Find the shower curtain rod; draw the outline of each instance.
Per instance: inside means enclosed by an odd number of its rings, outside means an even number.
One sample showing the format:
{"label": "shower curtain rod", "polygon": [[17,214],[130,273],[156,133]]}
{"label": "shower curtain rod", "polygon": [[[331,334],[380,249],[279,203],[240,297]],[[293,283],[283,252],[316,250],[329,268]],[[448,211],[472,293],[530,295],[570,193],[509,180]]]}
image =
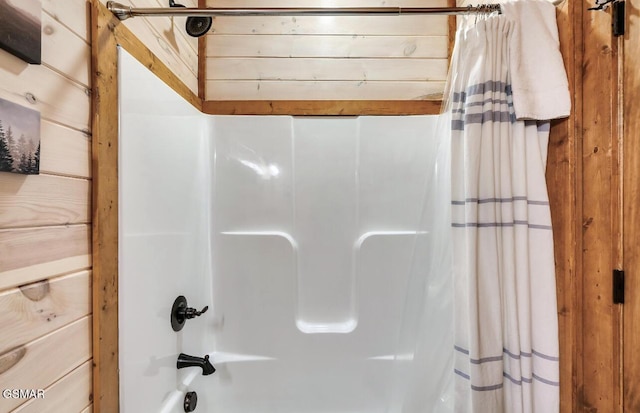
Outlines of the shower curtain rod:
{"label": "shower curtain rod", "polygon": [[501,8],[499,4],[481,4],[476,6],[458,7],[426,7],[422,8],[410,7],[405,8],[399,7],[371,7],[337,8],[308,7],[300,8],[193,8],[180,7],[160,8],[135,8],[112,1],[107,1],[107,8],[120,20],[125,20],[132,17],[141,16],[187,16],[191,17],[198,16],[332,16],[349,15],[353,16],[364,15],[425,15],[429,14],[450,15],[472,13],[501,13]]}

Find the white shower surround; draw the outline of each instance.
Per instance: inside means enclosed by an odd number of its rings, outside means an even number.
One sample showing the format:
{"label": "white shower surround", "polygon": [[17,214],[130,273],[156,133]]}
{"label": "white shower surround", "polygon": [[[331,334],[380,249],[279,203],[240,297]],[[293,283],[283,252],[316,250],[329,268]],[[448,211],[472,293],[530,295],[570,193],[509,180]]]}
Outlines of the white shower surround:
{"label": "white shower surround", "polygon": [[[198,391],[200,413],[412,413],[452,411],[452,310],[450,274],[436,270],[446,262],[449,219],[446,203],[432,184],[438,179],[434,166],[438,152],[436,116],[332,118],[298,118],[283,116],[208,116],[198,112],[127,53],[120,50],[120,263],[119,276],[121,412],[181,413],[185,391]],[[191,307],[211,307],[202,317],[187,321],[182,332],[173,332],[168,318],[176,296],[185,294]],[[218,372],[206,377],[196,368],[177,370],[175,364],[179,352],[197,356],[209,355]]]}

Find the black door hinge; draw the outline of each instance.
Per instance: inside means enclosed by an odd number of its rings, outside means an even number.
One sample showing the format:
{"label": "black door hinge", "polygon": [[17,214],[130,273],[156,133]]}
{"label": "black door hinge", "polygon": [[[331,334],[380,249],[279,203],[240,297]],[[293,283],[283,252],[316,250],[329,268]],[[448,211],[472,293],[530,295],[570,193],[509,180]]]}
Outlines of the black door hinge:
{"label": "black door hinge", "polygon": [[625,274],[623,270],[613,269],[613,302],[616,304],[624,304],[625,294]]}
{"label": "black door hinge", "polygon": [[615,1],[612,6],[612,28],[614,36],[620,36],[625,34],[625,1]]}
{"label": "black door hinge", "polygon": [[619,36],[624,35],[625,31],[625,0],[596,0],[596,4],[594,7],[588,8],[588,10],[595,11],[606,11],[611,5],[612,9],[611,15],[612,19],[612,31],[614,36]]}

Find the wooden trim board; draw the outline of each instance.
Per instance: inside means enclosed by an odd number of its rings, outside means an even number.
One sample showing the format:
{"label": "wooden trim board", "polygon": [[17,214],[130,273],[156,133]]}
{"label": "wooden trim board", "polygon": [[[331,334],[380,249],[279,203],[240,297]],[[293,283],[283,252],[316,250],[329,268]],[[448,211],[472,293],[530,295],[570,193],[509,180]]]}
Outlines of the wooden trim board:
{"label": "wooden trim board", "polygon": [[92,173],[93,191],[92,213],[93,277],[93,343],[94,365],[93,374],[94,410],[99,413],[119,412],[118,342],[118,172],[117,168],[118,152],[118,102],[117,43],[114,29],[120,25],[117,19],[96,0],[92,1],[92,77],[93,99]]}
{"label": "wooden trim board", "polygon": [[[205,98],[206,93],[206,89],[205,91],[207,75],[206,77],[206,42],[207,36],[203,35],[198,38],[198,75],[198,97],[201,101],[200,105],[202,105],[202,102]],[[206,0],[198,0],[198,8],[206,8]]]}
{"label": "wooden trim board", "polygon": [[560,412],[576,412],[580,361],[581,343],[578,339],[581,335],[582,296],[579,292],[581,288],[581,260],[577,259],[581,253],[581,220],[579,216],[581,208],[581,164],[578,160],[581,149],[581,140],[576,138],[578,134],[578,123],[581,118],[582,83],[576,68],[577,62],[582,59],[580,54],[582,40],[581,21],[581,4],[577,2],[564,2],[558,10],[557,15],[561,49],[568,76],[569,86],[572,98],[572,112],[569,118],[552,122],[550,137],[546,174],[554,236],[554,247],[556,266],[556,283],[558,307],[560,358]]}
{"label": "wooden trim board", "polygon": [[202,109],[204,113],[222,115],[283,115],[306,116],[345,116],[368,115],[417,115],[436,114],[440,113],[441,101],[424,100],[416,101],[383,100],[375,101],[347,100],[288,100],[270,101],[257,100],[253,101],[204,101]]}

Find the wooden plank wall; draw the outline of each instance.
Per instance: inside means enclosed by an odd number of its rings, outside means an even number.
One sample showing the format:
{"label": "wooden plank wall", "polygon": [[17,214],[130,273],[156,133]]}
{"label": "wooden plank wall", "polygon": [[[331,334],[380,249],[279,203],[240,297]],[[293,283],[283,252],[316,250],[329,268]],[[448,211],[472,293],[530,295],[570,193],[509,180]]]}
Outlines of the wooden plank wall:
{"label": "wooden plank wall", "polygon": [[[0,398],[0,412],[92,412],[92,312],[91,189],[92,185],[91,138],[91,60],[89,2],[85,0],[42,0],[42,65],[29,65],[0,49],[0,98],[41,111],[41,175],[24,176],[0,172],[0,389],[15,388],[45,389],[46,399],[33,400]],[[143,19],[132,20],[131,28],[190,89],[197,93],[197,42],[184,34],[183,21],[161,18],[150,21]],[[137,0],[136,5],[142,7],[162,6],[164,2],[159,0]],[[184,0],[185,5],[195,6],[198,0]],[[35,97],[34,104],[25,99],[29,93]]]}
{"label": "wooden plank wall", "polygon": [[[341,100],[432,100],[441,98],[448,68],[449,20],[447,16],[303,16],[299,17],[216,17],[206,41],[206,72],[205,99],[212,101],[262,100],[270,101]],[[447,6],[447,0],[333,0],[320,2],[322,7],[366,7],[395,6],[408,7]],[[319,7],[318,0],[209,0],[206,5],[214,7]]]}
{"label": "wooden plank wall", "polygon": [[[41,174],[37,176],[23,176],[0,172],[0,332],[0,388],[44,388],[47,399],[63,398],[72,406],[70,412],[79,412],[91,405],[91,374],[85,366],[91,364],[91,281],[90,206],[91,181],[90,136],[90,51],[87,7],[84,0],[62,2],[43,0],[42,5],[42,65],[28,65],[0,50],[0,98],[41,111]],[[33,411],[28,400],[1,398],[0,412],[19,411]],[[24,97],[30,92],[37,101],[31,105]],[[49,406],[42,405],[41,412],[52,412]],[[82,380],[85,385],[78,387],[75,383]]]}

